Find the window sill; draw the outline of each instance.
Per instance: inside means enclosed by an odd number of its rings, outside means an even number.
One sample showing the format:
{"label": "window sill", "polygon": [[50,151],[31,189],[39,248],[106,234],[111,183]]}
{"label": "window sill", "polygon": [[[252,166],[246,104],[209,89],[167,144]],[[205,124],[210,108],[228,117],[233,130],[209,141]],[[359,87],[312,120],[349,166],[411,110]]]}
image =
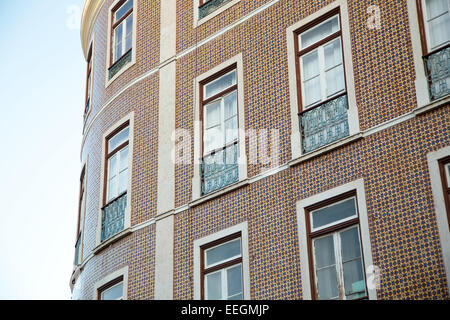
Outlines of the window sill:
{"label": "window sill", "polygon": [[101,243],[96,247],[92,251],[94,255],[98,254],[99,253],[106,248],[110,246],[114,243],[118,241],[132,233],[132,229],[130,227],[123,230],[112,237]]}
{"label": "window sill", "polygon": [[416,116],[421,115],[433,110],[450,103],[450,95],[449,95],[436,100],[431,102],[423,106],[415,108],[413,111],[413,112]]}
{"label": "window sill", "polygon": [[240,181],[239,181],[224,188],[211,193],[206,195],[201,196],[195,200],[189,203],[189,206],[192,207],[197,206],[203,203],[221,196],[235,190],[240,188],[249,184],[249,183],[248,179],[244,179]]}
{"label": "window sill", "polygon": [[110,80],[109,77],[109,69],[106,70],[106,76],[105,89],[109,87],[112,83],[126,71],[132,67],[136,62],[134,54],[134,52],[133,50],[132,60],[124,65]]}
{"label": "window sill", "polygon": [[351,143],[358,140],[362,139],[363,137],[362,133],[356,133],[345,138],[332,143],[328,145],[322,147],[314,151],[304,154],[297,158],[292,159],[289,163],[290,166],[294,166],[298,164],[314,158],[331,151]]}
{"label": "window sill", "polygon": [[220,14],[228,9],[241,1],[242,0],[233,0],[229,2],[218,8],[214,11],[204,17],[200,19],[198,19],[198,14],[199,12],[198,7],[194,23],[194,28],[198,27],[202,24],[206,22]]}

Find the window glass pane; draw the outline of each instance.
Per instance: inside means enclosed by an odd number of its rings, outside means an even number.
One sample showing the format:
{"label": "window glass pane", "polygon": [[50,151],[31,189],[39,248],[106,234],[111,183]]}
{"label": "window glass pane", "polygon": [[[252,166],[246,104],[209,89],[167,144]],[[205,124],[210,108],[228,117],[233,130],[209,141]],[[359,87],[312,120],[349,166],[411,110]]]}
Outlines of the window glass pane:
{"label": "window glass pane", "polygon": [[338,65],[342,64],[342,57],[341,42],[340,37],[332,42],[324,46],[325,63],[325,67],[327,70]]}
{"label": "window glass pane", "polygon": [[232,142],[237,139],[238,136],[237,123],[238,125],[237,116],[234,117],[226,121],[225,124],[226,144]]}
{"label": "window glass pane", "polygon": [[339,296],[337,280],[337,274],[335,266],[330,267],[326,268],[317,271],[317,282],[319,297],[319,299],[323,300],[328,299],[340,297]]}
{"label": "window glass pane", "polygon": [[435,19],[429,22],[430,42],[432,49],[436,47],[446,43],[446,42],[450,41],[450,16],[448,12],[446,14]]}
{"label": "window glass pane", "polygon": [[131,9],[132,9],[133,5],[133,0],[128,0],[124,5],[117,10],[115,16],[115,22],[119,20]]}
{"label": "window glass pane", "polygon": [[343,263],[344,277],[345,294],[347,298],[354,299],[364,296],[366,292],[365,285],[364,276],[362,266],[362,261],[360,257],[358,259]]}
{"label": "window glass pane", "polygon": [[133,14],[131,14],[126,20],[126,36],[125,51],[124,53],[128,51],[128,50],[132,48],[132,36],[133,26],[132,28],[133,22]]}
{"label": "window glass pane", "polygon": [[221,271],[220,271],[206,275],[206,299],[211,300],[221,300],[222,298],[222,290],[221,275]]}
{"label": "window glass pane", "polygon": [[239,238],[210,249],[205,251],[206,261],[206,267],[210,267],[210,266],[229,259],[239,257],[241,254],[241,239]]}
{"label": "window glass pane", "polygon": [[340,30],[338,15],[329,20],[305,32],[300,35],[300,48],[303,49],[315,43],[336,32]]}
{"label": "window glass pane", "polygon": [[237,114],[237,91],[235,91],[231,93],[224,97],[225,113],[225,119],[229,119],[230,118]]}
{"label": "window glass pane", "polygon": [[236,72],[234,69],[233,71],[229,73],[224,75],[217,79],[209,83],[204,86],[204,99],[207,99],[224,90],[227,88],[236,84]]}
{"label": "window glass pane", "polygon": [[107,196],[108,201],[113,199],[117,197],[118,196],[117,187],[117,182],[118,178],[116,175],[115,177],[109,180],[108,193],[108,198]]}
{"label": "window glass pane", "polygon": [[446,165],[447,183],[448,187],[450,188],[450,164],[448,164]]}
{"label": "window glass pane", "polygon": [[128,140],[129,134],[129,127],[127,127],[124,129],[109,140],[108,151],[110,152],[112,151],[123,143]]}
{"label": "window glass pane", "polygon": [[221,122],[221,100],[217,100],[205,106],[205,128],[210,128],[219,125]]}
{"label": "window glass pane", "polygon": [[115,60],[119,59],[122,55],[122,40],[123,28],[123,24],[122,22],[119,26],[118,25],[114,31],[115,37],[114,59]]}
{"label": "window glass pane", "polygon": [[345,82],[343,66],[342,64],[340,65],[327,71],[326,73],[327,93],[327,97],[329,97],[345,89]]}
{"label": "window glass pane", "polygon": [[305,82],[303,88],[304,105],[306,106],[310,106],[312,104],[321,100],[321,86],[320,79],[321,78],[317,77],[312,79]]}
{"label": "window glass pane", "polygon": [[102,300],[117,300],[122,299],[123,293],[123,284],[122,282],[102,292]]}
{"label": "window glass pane", "polygon": [[345,262],[357,258],[361,256],[360,242],[358,228],[354,226],[354,228],[343,231],[340,233],[341,243],[341,253],[343,262]]}
{"label": "window glass pane", "polygon": [[426,0],[426,6],[428,15],[427,20],[430,20],[448,11],[448,0]]}
{"label": "window glass pane", "polygon": [[335,265],[334,243],[332,235],[326,237],[317,239],[314,240],[315,265],[317,269],[333,265]]}
{"label": "window glass pane", "polygon": [[127,145],[125,148],[120,151],[120,165],[119,170],[122,171],[128,167],[128,151],[129,149]]}
{"label": "window glass pane", "polygon": [[233,298],[238,299],[234,296],[242,296],[242,265],[240,264],[235,266],[234,266],[226,270],[227,274],[227,279],[228,299]]}
{"label": "window glass pane", "polygon": [[221,129],[220,125],[206,130],[205,132],[204,139],[204,152],[207,153],[216,149],[222,148],[224,144],[223,141],[223,133]]}
{"label": "window glass pane", "polygon": [[116,153],[115,155],[110,158],[109,161],[109,169],[108,173],[109,179],[111,179],[117,175],[117,157],[118,157]]}
{"label": "window glass pane", "polygon": [[327,207],[313,211],[311,213],[313,223],[312,224],[312,228],[315,229],[322,227],[329,224],[334,223],[347,218],[357,215],[356,208],[355,198],[352,198],[345,200]]}
{"label": "window glass pane", "polygon": [[303,80],[305,81],[317,76],[320,74],[318,50],[313,51],[313,52],[301,57]]}
{"label": "window glass pane", "polygon": [[119,177],[119,187],[118,194],[120,194],[126,191],[127,190],[128,182],[128,169],[123,170],[125,171],[120,172]]}

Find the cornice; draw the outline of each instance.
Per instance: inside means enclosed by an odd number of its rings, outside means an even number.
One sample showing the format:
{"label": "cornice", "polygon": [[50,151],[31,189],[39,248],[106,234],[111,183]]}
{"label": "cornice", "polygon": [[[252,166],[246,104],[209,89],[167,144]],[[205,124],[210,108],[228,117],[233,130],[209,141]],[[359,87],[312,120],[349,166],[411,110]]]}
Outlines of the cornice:
{"label": "cornice", "polygon": [[87,57],[87,53],[89,42],[90,36],[92,32],[94,21],[99,11],[103,4],[104,4],[105,0],[86,0],[84,6],[82,14],[81,23],[81,37],[82,47],[85,58]]}

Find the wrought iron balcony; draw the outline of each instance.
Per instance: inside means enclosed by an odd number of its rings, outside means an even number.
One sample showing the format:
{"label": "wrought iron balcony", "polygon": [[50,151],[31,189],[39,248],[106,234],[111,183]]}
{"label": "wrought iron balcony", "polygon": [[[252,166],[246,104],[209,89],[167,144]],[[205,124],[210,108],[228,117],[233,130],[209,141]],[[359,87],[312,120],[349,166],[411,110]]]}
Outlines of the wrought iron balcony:
{"label": "wrought iron balcony", "polygon": [[80,253],[81,245],[81,232],[80,235],[78,237],[75,247],[75,254],[74,265],[77,266],[81,264],[81,255],[80,257],[81,251]]}
{"label": "wrought iron balcony", "polygon": [[236,142],[231,145],[227,146],[204,157],[201,164],[201,175],[202,179],[201,190],[202,195],[205,195],[221,189],[238,181],[239,180],[238,167],[238,142]]}
{"label": "wrought iron balcony", "polygon": [[123,193],[123,194],[107,204],[102,210],[102,216],[101,239],[101,243],[118,233],[124,229],[124,224],[125,212],[127,205],[127,193]]}
{"label": "wrought iron balcony", "polygon": [[201,19],[203,18],[231,0],[211,0],[207,1],[205,0],[203,6],[202,4],[199,8],[199,19]]}
{"label": "wrought iron balcony", "polygon": [[132,58],[132,49],[130,49],[109,68],[109,76],[108,78],[109,80],[113,78],[127,63],[131,62]]}
{"label": "wrought iron balcony", "polygon": [[426,69],[427,76],[429,84],[429,92],[431,101],[436,100],[450,94],[450,44],[442,48],[431,53],[424,57]]}
{"label": "wrought iron balcony", "polygon": [[321,104],[315,107],[304,111],[299,114],[300,125],[302,138],[302,147],[303,153],[308,153],[336,141],[346,137],[349,135],[348,115],[348,103],[347,94],[342,94],[342,95]]}

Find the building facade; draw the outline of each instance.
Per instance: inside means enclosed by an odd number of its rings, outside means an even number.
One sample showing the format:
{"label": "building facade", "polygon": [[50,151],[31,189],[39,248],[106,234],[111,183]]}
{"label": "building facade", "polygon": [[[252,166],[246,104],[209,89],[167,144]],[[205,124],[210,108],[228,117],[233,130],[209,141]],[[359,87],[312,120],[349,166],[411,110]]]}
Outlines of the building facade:
{"label": "building facade", "polygon": [[70,282],[72,299],[448,299],[450,284],[450,0],[349,1],[345,0],[86,0],[82,15],[81,40],[87,63],[78,224],[75,240],[75,263]]}

